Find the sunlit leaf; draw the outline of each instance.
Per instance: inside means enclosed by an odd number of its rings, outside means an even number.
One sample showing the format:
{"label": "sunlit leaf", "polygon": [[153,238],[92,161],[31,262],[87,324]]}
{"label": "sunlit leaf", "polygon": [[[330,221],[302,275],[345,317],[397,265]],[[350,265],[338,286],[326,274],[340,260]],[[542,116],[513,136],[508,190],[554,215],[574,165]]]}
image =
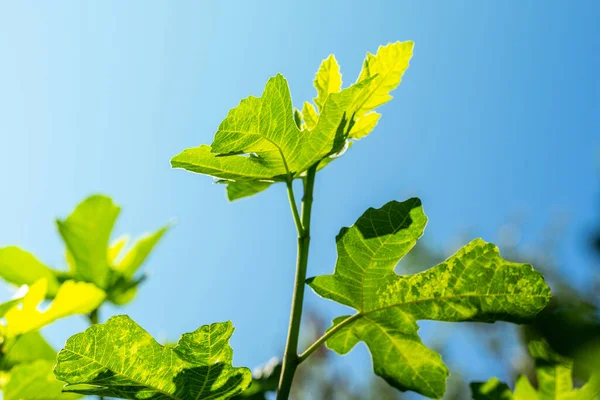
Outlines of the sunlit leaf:
{"label": "sunlit leaf", "polygon": [[227,196],[230,201],[233,201],[242,198],[254,195],[265,190],[273,184],[268,182],[252,181],[240,181],[238,182],[227,182]]}
{"label": "sunlit leaf", "polygon": [[64,241],[73,260],[73,275],[75,279],[90,282],[101,288],[105,289],[110,273],[107,253],[111,232],[121,209],[107,196],[95,195],[87,198],[81,203],[76,208],[65,220],[57,220],[58,229]]}
{"label": "sunlit leaf", "polygon": [[357,116],[360,117],[380,106],[388,102],[392,97],[389,93],[393,90],[400,84],[402,77],[408,66],[413,53],[414,43],[411,41],[391,43],[385,46],[380,46],[376,54],[367,53],[364,63],[357,82],[367,79],[374,78],[373,85],[369,85],[368,91],[364,96],[359,99],[360,104],[357,111]]}
{"label": "sunlit leaf", "polygon": [[303,106],[302,113],[306,128],[310,130],[314,129],[318,121],[318,115],[314,107],[311,103],[307,102],[305,102]]}
{"label": "sunlit leaf", "polygon": [[4,343],[5,354],[0,359],[0,366],[2,370],[7,370],[18,364],[29,363],[38,360],[46,360],[54,362],[56,358],[56,352],[38,331],[32,331],[13,339]]}
{"label": "sunlit leaf", "polygon": [[509,262],[500,257],[497,247],[480,239],[474,240],[444,262],[426,271],[416,274],[399,276],[394,271],[395,265],[414,245],[423,232],[427,221],[419,199],[411,199],[402,203],[393,201],[378,209],[368,209],[352,227],[342,229],[337,238],[338,258],[334,274],[310,279],[308,283],[321,296],[334,300],[357,310],[355,315],[336,318],[332,329],[337,331],[327,342],[328,347],[341,354],[347,353],[360,341],[365,341],[372,355],[375,373],[400,390],[412,390],[433,398],[443,396],[448,371],[438,354],[424,345],[419,338],[417,321],[423,319],[443,321],[471,321],[492,322],[498,320],[517,322],[528,321],[546,305],[550,297],[550,291],[540,274],[534,271],[530,265]]}
{"label": "sunlit leaf", "polygon": [[48,296],[54,296],[59,287],[59,283],[56,278],[54,271],[42,263],[34,256],[30,253],[19,248],[12,246],[0,249],[0,277],[10,283],[17,286],[26,285],[30,285],[41,279],[46,279],[48,283]]}
{"label": "sunlit leaf", "polygon": [[322,168],[348,147],[348,139],[359,139],[369,134],[377,124],[380,114],[371,111],[391,99],[389,92],[397,87],[412,55],[412,42],[397,42],[379,48],[376,55],[368,54],[357,83],[342,90],[340,69],[333,54],[323,61],[315,77],[317,111],[312,104],[305,102],[301,112],[292,108],[292,100],[286,80],[279,74],[269,80],[261,97],[249,97],[241,101],[239,105],[230,111],[219,127],[211,146],[205,145],[187,149],[171,159],[172,167],[211,176],[227,182],[228,199],[233,200],[253,195],[267,189],[273,182],[283,182],[304,176],[306,171],[315,164]]}
{"label": "sunlit leaf", "polygon": [[503,383],[496,378],[491,378],[488,382],[482,383],[477,382],[470,384],[471,389],[474,400],[509,400],[513,399],[512,393],[507,385]]}
{"label": "sunlit leaf", "polygon": [[320,111],[322,111],[324,105],[330,93],[336,93],[341,90],[342,82],[342,77],[340,72],[340,68],[334,55],[332,53],[327,59],[323,60],[315,76],[314,85],[317,92],[317,96],[314,101]]}
{"label": "sunlit leaf", "polygon": [[600,374],[595,372],[581,388],[574,388],[572,376],[573,368],[572,361],[553,352],[545,341],[539,340],[529,342],[529,350],[536,363],[537,390],[524,375],[517,380],[514,393],[507,389],[503,391],[504,397],[483,397],[486,388],[496,385],[508,388],[505,384],[500,383],[496,377],[485,383],[474,382],[470,385],[474,399],[498,399],[521,400],[597,400],[600,395]]}
{"label": "sunlit leaf", "polygon": [[[230,322],[202,326],[198,330],[183,335],[175,347],[163,347],[128,316],[117,316],[109,319],[106,323],[92,326],[84,332],[71,337],[59,354],[55,371],[56,377],[68,383],[65,390],[90,395],[98,395],[130,399],[176,399],[180,400],[213,399],[225,399],[239,393],[250,385],[251,375],[249,369],[232,367],[233,352],[228,342],[234,329]],[[88,388],[80,388],[80,384],[86,384]]]}
{"label": "sunlit leaf", "polygon": [[153,233],[144,235],[136,241],[130,249],[119,259],[114,261],[113,269],[122,273],[127,278],[131,278],[150,254],[154,248],[168,229],[168,227],[164,227]]}
{"label": "sunlit leaf", "polygon": [[9,381],[3,389],[3,400],[71,400],[80,398],[80,395],[72,393],[62,393],[64,384],[56,379],[53,374],[54,362],[45,360],[39,360],[32,363],[18,365],[13,368],[10,373]]}
{"label": "sunlit leaf", "polygon": [[360,139],[368,135],[376,126],[382,114],[375,112],[371,112],[359,118],[358,118],[351,131],[350,130],[349,138],[354,139]]}
{"label": "sunlit leaf", "polygon": [[10,338],[36,330],[58,319],[72,315],[89,313],[97,308],[103,301],[106,294],[91,283],[68,281],[61,285],[54,299],[47,308],[40,310],[40,305],[44,301],[47,290],[47,281],[43,279],[30,286],[27,293],[20,302],[5,313],[4,318],[6,322],[6,336]]}

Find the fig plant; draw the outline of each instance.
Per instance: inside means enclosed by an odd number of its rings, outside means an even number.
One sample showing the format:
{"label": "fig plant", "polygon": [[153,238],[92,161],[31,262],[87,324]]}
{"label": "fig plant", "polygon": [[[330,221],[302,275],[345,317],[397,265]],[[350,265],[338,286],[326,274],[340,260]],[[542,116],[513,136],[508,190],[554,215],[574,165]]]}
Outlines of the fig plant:
{"label": "fig plant", "polygon": [[[379,208],[370,208],[350,227],[342,229],[336,239],[338,256],[333,274],[308,278],[308,259],[311,236],[311,215],[317,173],[374,130],[381,116],[376,110],[393,98],[389,93],[400,84],[413,53],[413,42],[397,42],[380,47],[375,54],[368,53],[356,82],[343,89],[339,65],[332,54],[320,64],[314,83],[317,93],[313,103],[305,102],[300,110],[294,108],[286,79],[279,74],[269,79],[261,96],[246,98],[230,111],[218,128],[212,144],[186,149],[171,159],[172,166],[212,177],[226,186],[228,199],[233,200],[257,194],[276,184],[284,184],[287,190],[292,217],[297,231],[297,260],[288,333],[282,364],[272,370],[280,371],[277,388],[258,379],[253,382],[250,369],[232,366],[233,352],[228,342],[234,330],[230,321],[201,326],[194,332],[183,334],[176,346],[162,346],[129,317],[120,314],[71,337],[57,356],[56,377],[65,383],[64,392],[132,399],[224,399],[236,396],[258,398],[275,388],[277,400],[288,399],[297,367],[323,345],[340,354],[347,354],[358,342],[364,342],[370,350],[375,373],[400,391],[413,391],[431,398],[443,397],[449,371],[438,354],[423,344],[418,334],[418,320],[524,323],[532,319],[550,301],[551,293],[542,276],[529,265],[507,261],[501,257],[497,247],[477,238],[443,262],[423,272],[411,275],[397,275],[393,268],[413,247],[424,232],[427,220],[420,200],[391,201]],[[307,285],[324,298],[340,303],[354,310],[352,314],[335,318],[330,328],[306,350],[298,348],[305,290]],[[119,280],[91,261],[106,257],[105,249],[78,251],[78,229],[59,225],[63,237],[67,236],[75,275],[105,290]],[[293,183],[301,180],[303,191],[300,204]],[[111,301],[118,302],[128,299],[128,289]],[[127,274],[123,288],[136,287]]]}
{"label": "fig plant", "polygon": [[[168,226],[141,237],[127,248],[128,237],[124,236],[111,243],[111,232],[121,209],[109,197],[98,195],[87,197],[65,220],[56,220],[59,232],[66,246],[65,258],[68,270],[59,270],[48,267],[29,252],[14,246],[0,248],[0,275],[7,283],[21,287],[11,301],[0,304],[0,318],[4,319],[0,327],[0,385],[4,400],[22,400],[37,399],[52,400],[71,399],[82,396],[62,393],[63,382],[56,380],[53,373],[57,353],[40,334],[39,329],[61,318],[79,314],[87,315],[90,324],[98,323],[100,307],[107,301],[115,305],[124,305],[134,298],[138,287],[145,277],[136,273],[167,230]],[[49,304],[42,309],[43,300],[50,300]]]}

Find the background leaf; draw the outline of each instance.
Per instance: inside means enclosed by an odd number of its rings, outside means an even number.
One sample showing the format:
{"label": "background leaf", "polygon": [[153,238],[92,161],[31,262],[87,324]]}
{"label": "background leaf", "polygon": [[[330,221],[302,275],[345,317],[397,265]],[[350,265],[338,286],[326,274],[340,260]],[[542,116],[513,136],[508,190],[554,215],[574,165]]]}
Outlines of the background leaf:
{"label": "background leaf", "polygon": [[[183,400],[194,399],[225,399],[239,393],[251,384],[251,372],[245,368],[236,368],[231,365],[233,352],[228,342],[233,332],[233,327],[230,322],[212,324],[203,326],[192,333],[184,334],[175,347],[165,347],[156,342],[148,333],[127,316],[114,316],[103,324],[95,325],[69,339],[64,349],[59,352],[55,373],[57,378],[68,383],[67,390],[89,395],[93,394],[130,399],[166,398]],[[83,389],[77,386],[82,384],[93,385]]]}
{"label": "background leaf", "polygon": [[13,368],[10,373],[10,378],[7,384],[3,389],[3,400],[72,400],[80,398],[80,395],[72,393],[62,393],[64,384],[56,379],[53,374],[54,362],[45,360],[39,360],[31,363],[18,365]]}
{"label": "background leaf", "polygon": [[109,268],[107,251],[113,226],[120,212],[120,208],[108,197],[100,195],[94,195],[86,199],[64,220],[57,220],[58,229],[67,247],[70,256],[73,260],[73,277],[78,280],[90,282],[105,290],[109,276]]}
{"label": "background leaf", "polygon": [[418,274],[399,276],[394,272],[395,265],[413,247],[423,231],[427,221],[419,199],[410,199],[402,203],[393,201],[380,208],[367,210],[351,228],[343,228],[337,238],[338,258],[334,274],[310,279],[308,284],[320,295],[356,309],[356,315],[336,318],[332,329],[337,331],[327,342],[328,347],[341,354],[347,353],[360,341],[365,341],[372,355],[375,372],[399,390],[413,390],[430,397],[442,397],[448,371],[438,354],[425,346],[419,338],[417,320],[426,319],[444,321],[476,321],[489,322],[500,320],[515,322],[528,321],[549,302],[550,292],[542,277],[528,265],[509,262],[501,258],[496,247],[479,239],[473,241],[443,263]]}
{"label": "background leaf", "polygon": [[[473,399],[490,399],[539,400],[597,400],[600,395],[600,373],[593,374],[581,388],[574,389],[572,376],[573,364],[571,360],[559,355],[553,351],[544,340],[534,340],[529,343],[529,350],[536,363],[537,387],[536,391],[525,375],[518,378],[513,395],[505,384],[499,382],[497,378],[492,378],[486,383],[475,382],[471,384]],[[483,397],[489,392],[485,389],[497,386],[502,388],[503,397]]]}
{"label": "background leaf", "polygon": [[105,300],[105,293],[90,283],[69,281],[61,285],[54,299],[47,308],[42,311],[39,308],[46,295],[47,287],[47,281],[43,279],[30,286],[26,295],[14,306],[4,314],[4,318],[6,322],[6,336],[10,338],[36,330],[58,319],[72,315],[89,313],[97,308]]}
{"label": "background leaf", "polygon": [[48,283],[48,295],[53,297],[58,289],[59,283],[53,270],[40,262],[37,258],[30,253],[23,250],[17,247],[12,246],[0,249],[0,277],[10,283],[17,286],[26,285],[30,285],[41,279],[46,279]]}

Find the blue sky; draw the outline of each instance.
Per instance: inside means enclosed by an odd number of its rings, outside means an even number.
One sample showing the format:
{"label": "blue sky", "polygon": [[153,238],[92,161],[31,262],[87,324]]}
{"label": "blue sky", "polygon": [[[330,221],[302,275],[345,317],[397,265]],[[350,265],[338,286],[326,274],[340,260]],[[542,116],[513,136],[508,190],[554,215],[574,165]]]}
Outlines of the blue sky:
{"label": "blue sky", "polygon": [[[49,3],[25,1],[0,3],[0,185],[0,245],[18,244],[54,267],[63,267],[63,249],[53,222],[91,193],[109,193],[124,209],[115,233],[148,231],[175,217],[178,222],[146,266],[151,275],[135,302],[122,310],[106,309],[103,314],[128,313],[156,337],[174,339],[204,323],[231,319],[237,328],[233,341],[236,364],[253,366],[282,351],[287,325],[295,255],[295,231],[282,185],[255,197],[228,204],[222,186],[212,185],[210,178],[170,169],[169,159],[184,148],[209,142],[227,111],[248,95],[259,95],[269,77],[279,72],[287,76],[295,106],[315,96],[312,81],[321,59],[334,52],[347,84],[355,80],[365,53],[391,41],[412,40],[416,43],[413,61],[392,101],[381,109],[383,116],[375,132],[317,176],[310,275],[332,272],[335,259],[334,237],[341,227],[351,225],[366,208],[419,195],[430,220],[424,240],[447,248],[448,256],[456,249],[455,236],[463,232],[495,241],[499,229],[515,211],[527,214],[522,241],[534,241],[557,213],[566,215],[569,223],[559,253],[574,281],[584,284],[582,272],[591,263],[582,239],[597,217],[600,140],[600,29],[597,2],[521,1],[453,3],[388,1],[365,3],[343,1],[265,2],[60,1]],[[45,329],[52,343],[60,347],[68,336],[86,325],[75,318]],[[309,292],[306,305],[331,317],[345,311]],[[502,371],[471,368],[469,377],[481,379]],[[357,372],[370,369],[369,363],[341,362]],[[350,360],[367,360],[363,346]],[[470,354],[474,366],[483,361]]]}

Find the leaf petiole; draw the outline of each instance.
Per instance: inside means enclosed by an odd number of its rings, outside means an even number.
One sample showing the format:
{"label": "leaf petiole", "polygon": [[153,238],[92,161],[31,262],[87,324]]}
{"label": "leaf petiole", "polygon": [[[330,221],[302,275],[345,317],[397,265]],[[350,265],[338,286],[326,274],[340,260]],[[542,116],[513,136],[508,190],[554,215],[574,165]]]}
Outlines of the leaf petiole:
{"label": "leaf petiole", "polygon": [[330,329],[328,330],[302,353],[298,357],[298,365],[304,361],[314,352],[322,345],[332,336],[339,331],[344,327],[362,316],[362,313],[357,313],[351,316],[350,316],[341,322],[335,325]]}

